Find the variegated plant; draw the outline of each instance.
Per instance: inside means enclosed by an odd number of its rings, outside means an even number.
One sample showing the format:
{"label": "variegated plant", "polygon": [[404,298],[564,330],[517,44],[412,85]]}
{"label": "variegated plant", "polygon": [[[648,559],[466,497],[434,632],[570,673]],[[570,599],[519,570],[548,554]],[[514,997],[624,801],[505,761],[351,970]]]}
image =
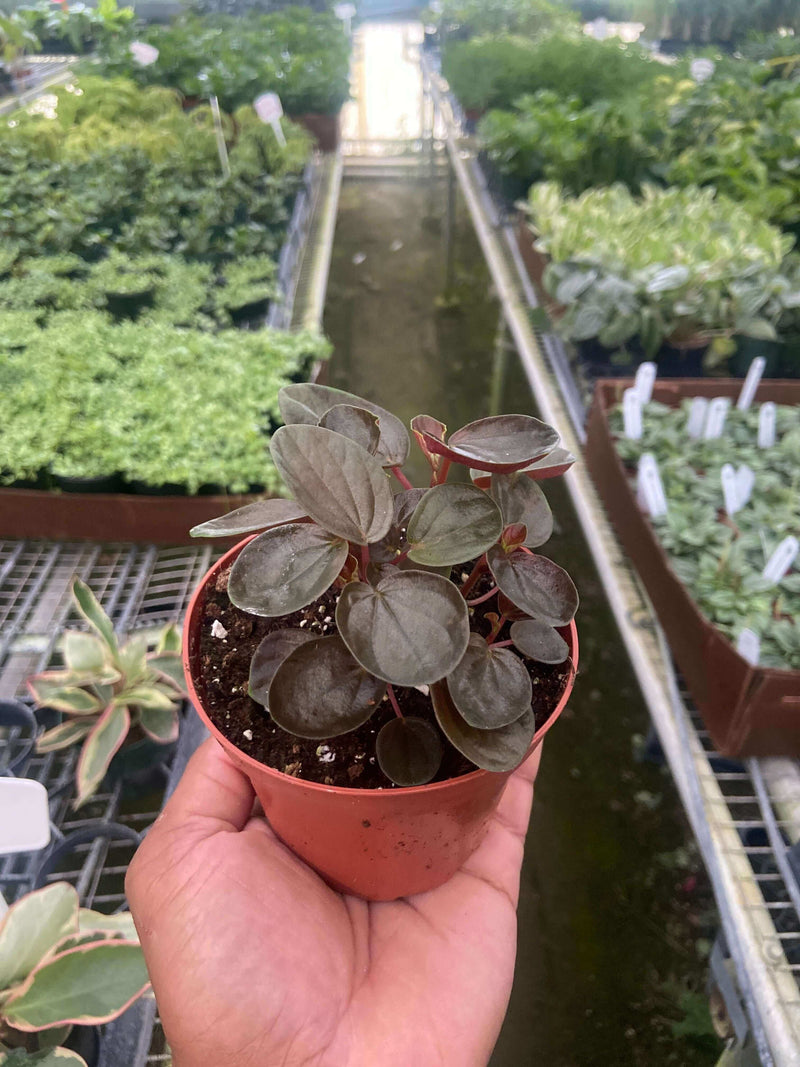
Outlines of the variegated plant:
{"label": "variegated plant", "polygon": [[65,667],[29,677],[28,686],[38,706],[62,712],[63,721],[41,735],[37,743],[38,752],[50,752],[81,743],[82,749],[76,768],[77,807],[98,789],[115,754],[134,728],[157,743],[171,743],[178,737],[178,705],[184,693],[179,631],[172,623],[156,633],[145,631],[134,633],[124,644],[119,643],[112,624],[88,586],[76,577],[71,587],[75,605],[94,632],[69,631],[64,635],[62,651]]}
{"label": "variegated plant", "polygon": [[73,1025],[99,1025],[115,1018],[148,989],[149,979],[130,913],[108,915],[80,907],[76,889],[66,882],[58,882],[20,898],[0,921],[0,1067],[78,1067],[87,1065],[80,1055],[60,1046],[66,1041]]}
{"label": "variegated plant", "polygon": [[[556,629],[570,624],[578,606],[578,594],[566,571],[533,550],[549,540],[554,517],[538,482],[564,473],[574,461],[551,426],[524,414],[480,419],[447,436],[445,425],[426,414],[412,419],[411,428],[432,470],[429,488],[413,488],[403,471],[410,449],[410,437],[398,417],[362,398],[321,385],[299,384],[283,388],[278,397],[284,424],[271,438],[272,458],[294,500],[264,500],[194,528],[194,536],[227,536],[265,530],[242,549],[230,571],[227,591],[233,606],[251,614],[275,618],[298,612],[334,588],[336,634],[322,637],[291,626],[267,634],[251,662],[249,693],[282,729],[303,738],[326,739],[361,727],[386,697],[397,715],[378,734],[375,753],[385,775],[401,787],[423,784],[436,776],[444,750],[439,732],[426,719],[403,715],[393,687],[428,687],[440,732],[479,768],[509,771],[525,757],[535,730],[530,672],[523,659],[558,665],[568,657],[569,647]],[[475,484],[447,483],[448,471],[457,465],[470,471]],[[477,620],[474,608],[486,603]]]}

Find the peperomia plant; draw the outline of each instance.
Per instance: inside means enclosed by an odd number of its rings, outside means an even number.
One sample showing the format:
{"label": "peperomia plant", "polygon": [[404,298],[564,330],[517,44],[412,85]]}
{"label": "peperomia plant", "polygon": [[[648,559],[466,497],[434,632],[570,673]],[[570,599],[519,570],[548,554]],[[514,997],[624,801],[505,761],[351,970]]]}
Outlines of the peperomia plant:
{"label": "peperomia plant", "polygon": [[88,586],[76,577],[71,585],[74,604],[95,633],[71,631],[64,635],[62,652],[66,667],[30,676],[27,684],[38,706],[62,712],[64,720],[41,735],[36,743],[38,752],[51,752],[80,743],[83,748],[76,767],[77,807],[96,791],[109,767],[110,762],[132,729],[162,745],[175,741],[178,734],[178,704],[184,693],[179,653],[180,634],[172,623],[155,635],[147,631],[136,633],[120,646],[112,624]]}
{"label": "peperomia plant", "polygon": [[56,882],[21,898],[7,912],[0,922],[0,1066],[23,1067],[28,1063],[46,1067],[86,1066],[84,1058],[62,1046],[74,1025],[99,1025],[115,1018],[148,989],[149,979],[130,913],[107,914],[80,907],[76,888],[65,882]]}
{"label": "peperomia plant", "polygon": [[[410,451],[410,438],[400,419],[365,399],[326,386],[299,384],[283,388],[278,397],[284,424],[271,438],[272,458],[294,500],[264,500],[192,529],[193,536],[226,536],[264,531],[244,546],[229,572],[228,595],[235,608],[270,619],[299,611],[334,588],[337,595],[333,636],[317,636],[292,626],[269,633],[257,647],[251,664],[249,691],[281,728],[302,738],[325,739],[356,729],[369,719],[386,695],[397,715],[377,735],[376,756],[385,775],[399,786],[423,785],[437,774],[443,751],[442,739],[431,722],[401,713],[394,687],[428,687],[439,728],[455,747],[481,769],[507,771],[522,761],[535,731],[531,677],[522,657],[545,663],[562,663],[569,648],[556,628],[569,624],[578,606],[578,592],[565,570],[535,551],[553,532],[552,513],[537,481],[562,474],[573,462],[553,428],[527,415],[505,415],[475,421],[447,437],[445,425],[426,414],[412,419],[411,429],[432,470],[429,488],[413,488],[402,469]],[[453,466],[469,469],[477,484],[446,481]]]}

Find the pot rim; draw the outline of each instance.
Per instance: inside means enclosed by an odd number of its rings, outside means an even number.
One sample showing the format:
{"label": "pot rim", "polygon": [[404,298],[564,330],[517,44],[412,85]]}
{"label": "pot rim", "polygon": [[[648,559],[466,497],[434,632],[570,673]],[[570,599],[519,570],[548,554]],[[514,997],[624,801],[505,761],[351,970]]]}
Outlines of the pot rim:
{"label": "pot rim", "polygon": [[186,611],[182,635],[182,662],[190,701],[212,736],[225,748],[235,749],[237,760],[251,771],[272,776],[278,781],[292,784],[317,792],[349,797],[395,797],[403,795],[419,795],[423,791],[438,792],[493,776],[500,778],[508,777],[532,755],[566,707],[573,689],[579,661],[579,650],[577,628],[574,619],[567,626],[556,629],[567,630],[566,639],[570,647],[570,670],[566,684],[557,704],[545,723],[535,732],[528,750],[516,769],[505,772],[495,772],[479,769],[444,781],[428,783],[419,786],[358,789],[354,787],[334,786],[293,777],[257,760],[243,751],[214,724],[204,707],[194,684],[190,661],[190,638],[194,629],[193,620],[208,583],[259,533],[254,533],[240,541],[221,556],[209,569],[195,588]]}

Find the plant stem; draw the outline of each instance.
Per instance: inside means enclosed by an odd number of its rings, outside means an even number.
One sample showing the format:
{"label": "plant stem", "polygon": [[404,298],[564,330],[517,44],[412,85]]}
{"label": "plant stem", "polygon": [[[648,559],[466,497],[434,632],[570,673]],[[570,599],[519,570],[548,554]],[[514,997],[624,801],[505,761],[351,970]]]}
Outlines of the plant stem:
{"label": "plant stem", "polygon": [[394,691],[394,689],[391,683],[387,683],[387,693],[391,704],[396,714],[399,718],[404,718],[403,714],[399,707]]}
{"label": "plant stem", "polygon": [[488,644],[492,644],[492,647],[497,648],[502,648],[509,647],[513,645],[513,641],[509,639],[501,642],[491,643],[493,642],[487,642]]}
{"label": "plant stem", "polygon": [[410,547],[405,550],[401,552],[391,561],[392,565],[396,565],[403,561],[403,560],[407,558],[411,549]]}
{"label": "plant stem", "polygon": [[360,550],[359,577],[363,581],[367,582],[367,568],[370,561],[369,545],[361,545]]}
{"label": "plant stem", "polygon": [[468,600],[467,603],[468,607],[474,607],[479,605],[490,599],[492,597],[498,592],[498,586],[493,585],[489,591],[477,598],[472,600]]}
{"label": "plant stem", "polygon": [[446,457],[442,457],[442,464],[435,476],[435,480],[434,484],[441,485],[446,481],[452,461]]}
{"label": "plant stem", "polygon": [[[501,614],[494,625],[488,638],[487,639],[487,645],[492,645],[505,624],[508,618],[507,614]],[[511,641],[500,643],[495,647],[503,647]]]}
{"label": "plant stem", "polygon": [[464,598],[469,593],[476,583],[478,579],[486,568],[486,557],[484,555],[479,558],[465,582],[460,591]]}
{"label": "plant stem", "polygon": [[414,488],[399,466],[395,466],[391,468],[392,472],[401,484],[405,490],[409,490]]}

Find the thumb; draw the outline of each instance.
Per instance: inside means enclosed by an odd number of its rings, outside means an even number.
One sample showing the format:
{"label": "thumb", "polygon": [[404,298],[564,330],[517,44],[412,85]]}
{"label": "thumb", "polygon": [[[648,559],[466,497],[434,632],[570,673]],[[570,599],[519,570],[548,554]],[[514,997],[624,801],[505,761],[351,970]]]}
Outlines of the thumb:
{"label": "thumb", "polygon": [[170,831],[179,826],[190,827],[196,832],[202,827],[201,837],[221,831],[241,831],[253,812],[254,792],[248,778],[229,758],[215,739],[209,739],[203,743],[192,757],[174,793],[148,836]]}

